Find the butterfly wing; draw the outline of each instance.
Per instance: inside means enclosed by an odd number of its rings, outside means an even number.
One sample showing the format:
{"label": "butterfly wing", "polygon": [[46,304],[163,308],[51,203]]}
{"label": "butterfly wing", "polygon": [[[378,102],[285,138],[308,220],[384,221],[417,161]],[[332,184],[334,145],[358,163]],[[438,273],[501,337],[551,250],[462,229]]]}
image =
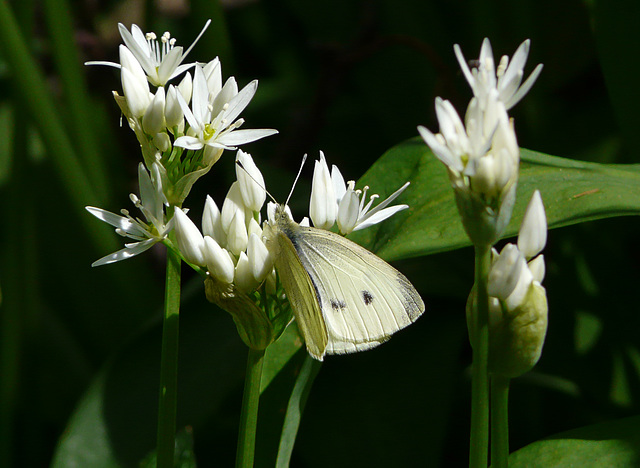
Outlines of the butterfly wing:
{"label": "butterfly wing", "polygon": [[292,244],[301,266],[307,273],[316,292],[317,301],[324,319],[328,338],[326,352],[330,354],[350,353],[375,347],[388,339],[390,335],[412,323],[423,313],[425,308],[422,299],[406,277],[374,254],[351,241],[331,232],[314,228],[301,227],[295,231]]}
{"label": "butterfly wing", "polygon": [[278,246],[275,252],[275,266],[295,315],[297,323],[305,339],[307,349],[310,355],[316,359],[322,360],[328,341],[327,331],[318,300],[318,293],[309,275],[305,270],[290,239],[280,230],[269,238]]}

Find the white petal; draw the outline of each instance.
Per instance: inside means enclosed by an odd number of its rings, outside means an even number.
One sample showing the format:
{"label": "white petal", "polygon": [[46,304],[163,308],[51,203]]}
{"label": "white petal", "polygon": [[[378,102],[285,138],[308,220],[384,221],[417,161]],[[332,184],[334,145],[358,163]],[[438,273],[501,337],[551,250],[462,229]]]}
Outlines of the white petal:
{"label": "white petal", "polygon": [[158,68],[157,73],[157,82],[151,81],[153,85],[161,87],[165,85],[170,78],[171,78],[183,59],[183,49],[180,45],[172,48],[162,59],[162,62]]}
{"label": "white petal", "polygon": [[201,66],[197,65],[194,70],[193,91],[191,106],[195,118],[199,126],[201,126],[205,123],[210,122],[210,116],[208,107],[209,105],[209,93],[205,76]]}
{"label": "white petal", "polygon": [[235,255],[237,256],[246,250],[248,242],[248,234],[245,222],[245,217],[243,211],[237,209],[230,223],[227,234],[227,241],[229,250]]}
{"label": "white petal", "polygon": [[147,239],[147,240],[132,244],[125,248],[104,257],[92,263],[92,267],[95,267],[113,263],[133,257],[149,249],[159,241],[158,239]]}
{"label": "white petal", "polygon": [[184,148],[188,150],[196,150],[203,149],[204,145],[201,140],[197,138],[189,136],[181,136],[175,140],[174,145],[175,146]]}
{"label": "white petal", "polygon": [[85,209],[99,219],[123,231],[128,234],[134,235],[140,237],[146,237],[145,231],[138,225],[127,218],[107,211],[99,208],[87,206]]}
{"label": "white petal", "polygon": [[358,224],[354,229],[354,231],[360,230],[379,223],[387,219],[397,213],[410,207],[407,205],[396,205],[376,212],[370,216],[366,216],[363,221],[358,223]]}
{"label": "white petal", "polygon": [[230,100],[228,108],[224,111],[223,118],[229,123],[233,122],[247,106],[255,94],[259,82],[255,79],[246,86]]}
{"label": "white petal", "polygon": [[147,134],[152,135],[159,133],[166,128],[165,113],[165,91],[163,87],[159,87],[154,97],[149,106],[148,106],[142,119],[143,128]]}
{"label": "white petal", "polygon": [[273,129],[247,129],[245,130],[235,130],[222,135],[215,141],[218,143],[228,147],[233,147],[258,140],[278,133],[278,131]]}
{"label": "white petal", "polygon": [[488,279],[488,291],[489,295],[504,300],[513,293],[521,276],[525,270],[529,271],[524,258],[522,254],[515,245],[508,243],[502,250],[499,256],[491,268]]}

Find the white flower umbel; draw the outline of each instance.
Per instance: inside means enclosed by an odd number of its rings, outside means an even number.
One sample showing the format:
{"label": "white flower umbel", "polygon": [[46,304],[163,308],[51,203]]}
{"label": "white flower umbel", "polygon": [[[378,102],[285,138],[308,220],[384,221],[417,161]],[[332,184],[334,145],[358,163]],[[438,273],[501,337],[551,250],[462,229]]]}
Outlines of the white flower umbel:
{"label": "white flower umbel", "polygon": [[320,151],[320,158],[315,164],[310,205],[310,216],[316,228],[329,229],[337,222],[340,233],[346,235],[354,231],[361,230],[383,221],[398,212],[408,208],[408,205],[387,206],[392,202],[408,187],[410,183],[406,183],[386,199],[372,209],[372,205],[379,195],[375,194],[370,196],[365,206],[369,187],[365,186],[363,190],[355,190],[355,181],[344,182],[344,178],[337,166],[333,165],[330,175],[324,154]]}
{"label": "white flower umbel", "polygon": [[203,69],[200,65],[196,65],[194,72],[193,89],[191,109],[179,93],[178,99],[190,128],[189,134],[177,138],[173,145],[190,150],[199,150],[207,146],[222,149],[234,149],[240,145],[258,140],[277,133],[274,129],[259,129],[237,130],[245,121],[237,118],[250,102],[257,89],[258,83],[255,79],[239,92],[234,79],[230,78],[221,90],[209,89],[209,85]]}
{"label": "white flower umbel", "polygon": [[[164,86],[170,80],[191,68],[195,64],[182,64],[186,57],[206,30],[212,21],[208,20],[202,30],[187,51],[183,51],[183,47],[175,45],[175,39],[171,37],[169,32],[165,32],[158,41],[156,34],[152,32],[145,34],[137,25],[133,24],[130,32],[122,23],[118,24],[119,31],[127,49],[131,52],[144,71],[149,82],[156,87]],[[102,61],[85,62],[86,65],[105,65],[118,68],[122,68],[125,64]]]}
{"label": "white flower umbel", "polygon": [[450,179],[465,229],[474,244],[492,245],[504,231],[509,221],[514,201],[519,162],[519,150],[512,121],[508,117],[504,104],[498,100],[498,92],[494,90],[487,95],[484,108],[480,106],[477,97],[471,100],[463,123],[450,102],[436,98],[436,113],[440,127],[440,133],[435,134],[420,125],[418,129],[419,133],[435,154],[447,167]]}
{"label": "white flower umbel", "polygon": [[115,227],[118,234],[136,240],[137,242],[125,244],[125,248],[104,257],[94,262],[91,266],[99,266],[127,259],[139,254],[149,249],[155,244],[164,240],[173,226],[173,218],[167,222],[165,218],[164,207],[167,201],[163,193],[158,166],[153,164],[150,177],[144,166],[141,162],[138,169],[140,198],[131,193],[130,197],[135,206],[142,212],[146,221],[131,216],[127,210],[121,210],[122,216],[94,207],[85,207],[88,211],[99,219]]}
{"label": "white flower umbel", "polygon": [[542,71],[543,65],[538,65],[523,84],[522,80],[525,74],[523,70],[527,60],[531,41],[525,40],[518,48],[510,61],[508,56],[503,56],[496,69],[491,45],[489,39],[485,38],[482,45],[477,65],[470,69],[459,45],[454,45],[454,51],[463,72],[476,97],[480,100],[482,106],[488,94],[493,90],[497,90],[500,101],[504,103],[507,111],[516,105],[526,94],[531,88]]}

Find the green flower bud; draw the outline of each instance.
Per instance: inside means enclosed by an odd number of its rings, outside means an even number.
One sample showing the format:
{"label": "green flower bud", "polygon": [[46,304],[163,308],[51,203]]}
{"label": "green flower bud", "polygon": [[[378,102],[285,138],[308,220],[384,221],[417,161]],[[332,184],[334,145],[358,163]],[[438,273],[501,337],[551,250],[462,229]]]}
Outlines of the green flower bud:
{"label": "green flower bud", "polygon": [[546,334],[548,319],[548,306],[545,287],[534,281],[530,285],[524,300],[515,309],[508,311],[505,306],[499,304],[499,309],[494,309],[490,315],[489,326],[490,339],[489,356],[489,372],[510,378],[518,377],[532,369],[540,358]]}

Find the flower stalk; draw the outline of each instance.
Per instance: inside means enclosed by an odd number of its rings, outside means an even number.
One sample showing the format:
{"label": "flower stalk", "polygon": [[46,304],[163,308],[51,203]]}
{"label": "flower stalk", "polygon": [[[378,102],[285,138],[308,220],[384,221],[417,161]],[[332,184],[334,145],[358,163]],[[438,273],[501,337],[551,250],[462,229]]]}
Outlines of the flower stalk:
{"label": "flower stalk", "polygon": [[247,363],[240,420],[240,424],[236,460],[236,468],[253,468],[254,464],[255,446],[255,442],[258,419],[258,411],[260,392],[260,387],[265,350],[249,348],[248,353]]}
{"label": "flower stalk", "polygon": [[489,435],[489,390],[488,367],[489,341],[489,298],[487,290],[489,269],[491,264],[491,251],[490,246],[475,246],[475,286],[476,296],[475,305],[472,309],[472,317],[469,326],[473,353],[472,362],[472,392],[470,449],[469,466],[473,468],[487,467]]}
{"label": "flower stalk", "polygon": [[174,464],[177,400],[178,347],[179,339],[179,319],[181,264],[180,254],[172,249],[167,249],[166,281],[165,286],[165,303],[163,321],[161,360],[157,431],[157,468],[172,468]]}
{"label": "flower stalk", "polygon": [[508,398],[510,379],[504,376],[492,374],[491,379],[491,466],[494,468],[508,468],[509,447],[508,412]]}

